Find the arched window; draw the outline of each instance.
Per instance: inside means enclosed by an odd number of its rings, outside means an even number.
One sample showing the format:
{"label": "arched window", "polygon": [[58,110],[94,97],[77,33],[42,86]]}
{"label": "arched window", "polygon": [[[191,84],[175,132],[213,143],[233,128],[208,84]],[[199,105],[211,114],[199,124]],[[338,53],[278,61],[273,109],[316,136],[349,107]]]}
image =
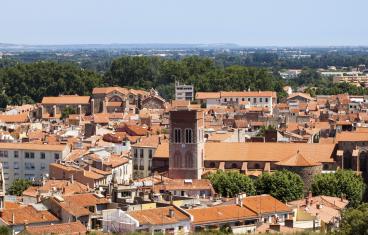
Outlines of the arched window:
{"label": "arched window", "polygon": [[174,143],[181,143],[181,129],[177,128],[175,128],[174,131]]}
{"label": "arched window", "polygon": [[192,133],[192,129],[185,129],[185,143],[190,143],[194,142],[192,140],[193,135]]}

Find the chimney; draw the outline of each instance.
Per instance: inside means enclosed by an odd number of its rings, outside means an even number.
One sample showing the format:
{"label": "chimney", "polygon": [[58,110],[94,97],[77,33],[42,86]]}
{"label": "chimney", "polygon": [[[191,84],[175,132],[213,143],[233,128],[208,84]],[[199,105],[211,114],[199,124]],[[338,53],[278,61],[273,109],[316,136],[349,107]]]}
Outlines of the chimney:
{"label": "chimney", "polygon": [[74,182],[74,175],[72,173],[70,180],[71,184],[75,183]]}
{"label": "chimney", "polygon": [[238,205],[239,205],[239,199],[238,195],[235,199],[235,204]]}
{"label": "chimney", "polygon": [[171,218],[173,218],[175,214],[174,210],[171,208],[170,207],[168,216]]}

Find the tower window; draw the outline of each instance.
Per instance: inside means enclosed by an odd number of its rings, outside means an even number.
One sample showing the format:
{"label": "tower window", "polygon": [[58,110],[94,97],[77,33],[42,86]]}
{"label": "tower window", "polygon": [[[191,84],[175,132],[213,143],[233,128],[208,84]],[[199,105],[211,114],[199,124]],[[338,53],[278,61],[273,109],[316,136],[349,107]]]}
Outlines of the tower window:
{"label": "tower window", "polygon": [[185,142],[188,143],[192,143],[192,129],[185,129]]}
{"label": "tower window", "polygon": [[176,129],[178,128],[174,129],[174,143],[181,143],[181,129]]}

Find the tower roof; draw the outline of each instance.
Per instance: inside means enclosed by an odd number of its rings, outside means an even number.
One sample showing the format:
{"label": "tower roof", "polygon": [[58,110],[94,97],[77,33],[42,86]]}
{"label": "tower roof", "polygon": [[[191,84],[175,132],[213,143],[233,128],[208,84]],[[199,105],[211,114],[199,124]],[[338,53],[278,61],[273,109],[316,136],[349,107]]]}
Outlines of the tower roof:
{"label": "tower roof", "polygon": [[277,163],[276,164],[276,165],[283,166],[297,166],[304,167],[313,166],[317,166],[321,165],[321,163],[314,160],[301,154],[299,150],[298,150],[296,154],[294,154],[287,158]]}

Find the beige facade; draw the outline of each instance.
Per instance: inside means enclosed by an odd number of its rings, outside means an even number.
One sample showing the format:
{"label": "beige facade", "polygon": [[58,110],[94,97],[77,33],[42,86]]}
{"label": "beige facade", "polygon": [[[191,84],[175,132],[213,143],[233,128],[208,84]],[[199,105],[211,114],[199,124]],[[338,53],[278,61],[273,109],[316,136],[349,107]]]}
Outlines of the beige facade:
{"label": "beige facade", "polygon": [[143,178],[151,175],[154,172],[151,172],[152,163],[152,159],[155,153],[156,149],[157,148],[151,147],[140,147],[132,146],[133,160],[133,178]]}

